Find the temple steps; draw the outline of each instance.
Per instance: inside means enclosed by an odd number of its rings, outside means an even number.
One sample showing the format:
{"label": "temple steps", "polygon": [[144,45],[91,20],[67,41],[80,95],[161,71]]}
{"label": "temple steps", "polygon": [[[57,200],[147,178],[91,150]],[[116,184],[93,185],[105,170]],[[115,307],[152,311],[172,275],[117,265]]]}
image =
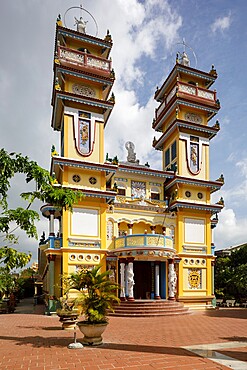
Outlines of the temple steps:
{"label": "temple steps", "polygon": [[134,301],[121,301],[119,305],[114,305],[114,312],[109,312],[109,316],[128,317],[145,317],[164,316],[183,315],[190,314],[189,308],[185,307],[182,303],[172,301],[164,300],[136,300]]}

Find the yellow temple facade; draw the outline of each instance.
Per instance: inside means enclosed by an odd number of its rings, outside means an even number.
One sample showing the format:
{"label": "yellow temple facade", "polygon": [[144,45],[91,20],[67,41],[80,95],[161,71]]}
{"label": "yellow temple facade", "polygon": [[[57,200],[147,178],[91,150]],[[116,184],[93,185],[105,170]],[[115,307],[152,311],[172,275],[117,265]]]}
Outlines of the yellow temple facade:
{"label": "yellow temple facade", "polygon": [[49,221],[49,237],[42,236],[39,246],[39,271],[43,280],[43,289],[47,296],[48,312],[52,313],[55,309],[54,298],[63,295],[60,285],[61,274],[69,274],[80,269],[101,265],[103,270],[111,270],[111,276],[121,285],[120,298],[127,301],[151,299],[177,300],[192,308],[212,307],[214,296],[213,276],[214,254],[213,230],[218,221],[217,214],[223,206],[223,199],[216,204],[211,204],[211,194],[219,189],[225,183],[222,175],[215,181],[210,180],[209,167],[210,140],[219,132],[219,123],[209,124],[220,108],[215,91],[210,88],[218,76],[214,68],[208,73],[190,67],[188,58],[185,52],[178,54],[174,67],[160,88],[156,90],[154,98],[160,104],[155,111],[152,126],[160,138],[153,138],[153,148],[162,152],[162,170],[151,169],[148,163],[142,165],[137,158],[134,143],[126,142],[126,158],[123,162],[116,157],[110,159],[104,150],[105,129],[116,99],[111,91],[115,78],[110,57],[112,41],[109,31],[103,40],[87,34],[85,29],[72,30],[64,27],[59,20],[56,27],[52,108],[52,127],[60,136],[60,155],[53,147],[51,163],[51,174],[55,177],[54,185],[81,191],[84,195],[81,201],[74,205],[73,212],[58,209],[48,204],[41,207],[41,212]]}

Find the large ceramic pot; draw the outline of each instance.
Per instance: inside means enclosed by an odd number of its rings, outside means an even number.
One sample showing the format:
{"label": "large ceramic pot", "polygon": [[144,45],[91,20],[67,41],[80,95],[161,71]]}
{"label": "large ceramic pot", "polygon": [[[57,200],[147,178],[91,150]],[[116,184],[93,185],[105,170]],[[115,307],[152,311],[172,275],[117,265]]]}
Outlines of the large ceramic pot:
{"label": "large ceramic pot", "polygon": [[59,320],[62,324],[62,329],[65,330],[72,330],[76,329],[76,325],[78,320],[79,313],[75,312],[70,312],[68,313],[57,313],[57,314],[60,318],[60,320]]}
{"label": "large ceramic pot", "polygon": [[102,334],[106,328],[108,324],[107,322],[103,323],[96,323],[92,324],[85,321],[79,321],[77,324],[80,330],[84,335],[83,339],[82,344],[86,345],[95,346],[103,344],[102,339]]}

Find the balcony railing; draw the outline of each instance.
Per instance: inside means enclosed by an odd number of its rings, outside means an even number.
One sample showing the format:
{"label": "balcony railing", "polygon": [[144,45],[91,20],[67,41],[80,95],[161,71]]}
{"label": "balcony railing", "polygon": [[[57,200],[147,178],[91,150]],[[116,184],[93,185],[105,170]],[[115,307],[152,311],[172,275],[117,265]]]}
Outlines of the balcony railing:
{"label": "balcony railing", "polygon": [[156,118],[160,115],[163,110],[168,104],[175,94],[178,93],[180,97],[181,96],[193,96],[197,98],[202,99],[206,102],[207,101],[215,104],[216,102],[216,91],[213,91],[189,84],[180,82],[177,82],[176,84],[157,109],[156,112]]}
{"label": "balcony railing", "polygon": [[62,237],[49,236],[47,239],[40,243],[41,245],[43,244],[47,244],[48,246],[48,248],[56,249],[60,249],[62,246]]}
{"label": "balcony railing", "polygon": [[172,251],[173,249],[173,241],[171,237],[166,236],[159,234],[138,234],[134,235],[131,235],[121,236],[115,239],[114,244],[114,248],[117,249],[122,248],[133,249],[140,249],[144,248],[149,249],[147,248],[153,249],[158,248],[162,250],[163,248],[167,251]]}
{"label": "balcony railing", "polygon": [[137,198],[120,195],[118,195],[117,194],[115,203],[123,203],[127,205],[129,204],[133,204],[137,205],[151,207],[149,206],[157,207],[161,207],[163,208],[168,206],[168,201],[166,200],[162,200],[142,198]]}
{"label": "balcony railing", "polygon": [[109,60],[102,58],[94,56],[91,54],[86,53],[88,52],[83,52],[67,48],[61,46],[59,47],[58,48],[58,58],[62,64],[69,66],[71,66],[75,65],[80,68],[81,67],[96,69],[97,69],[106,73],[109,75],[111,72],[111,60]]}

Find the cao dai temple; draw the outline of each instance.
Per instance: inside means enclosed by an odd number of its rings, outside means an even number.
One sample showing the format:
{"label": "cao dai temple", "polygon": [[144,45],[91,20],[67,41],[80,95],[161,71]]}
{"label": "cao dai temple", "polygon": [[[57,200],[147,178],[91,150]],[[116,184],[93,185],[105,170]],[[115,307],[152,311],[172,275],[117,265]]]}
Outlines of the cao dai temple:
{"label": "cao dai temple", "polygon": [[[110,32],[103,39],[87,34],[82,20],[77,23],[77,30],[66,28],[58,18],[56,29],[53,90],[52,99],[52,127],[60,138],[60,154],[53,150],[51,162],[51,173],[55,176],[56,182],[64,187],[81,191],[85,196],[79,203],[74,205],[73,212],[60,210],[47,203],[41,209],[42,213],[49,221],[49,237],[41,239],[39,247],[39,267],[43,282],[43,289],[48,298],[48,312],[55,312],[53,296],[61,297],[60,274],[69,274],[79,269],[101,265],[103,270],[111,270],[110,276],[121,285],[120,299],[126,302],[147,301],[176,301],[188,307],[204,309],[211,306],[214,295],[214,253],[213,232],[218,220],[217,214],[224,207],[222,198],[217,204],[211,204],[211,194],[220,189],[224,182],[222,174],[217,181],[210,180],[209,155],[211,139],[219,132],[219,123],[212,120],[219,110],[220,105],[212,86],[218,76],[213,66],[209,73],[190,67],[186,52],[178,54],[175,65],[160,87],[156,90],[154,98],[159,104],[150,123],[158,138],[153,138],[153,148],[162,153],[162,170],[157,170],[140,163],[137,159],[133,142],[126,142],[126,159],[122,161],[108,156],[104,151],[105,129],[114,105],[114,96],[111,92],[115,78],[110,55],[112,44]],[[58,230],[54,230],[54,224],[59,225]]]}

